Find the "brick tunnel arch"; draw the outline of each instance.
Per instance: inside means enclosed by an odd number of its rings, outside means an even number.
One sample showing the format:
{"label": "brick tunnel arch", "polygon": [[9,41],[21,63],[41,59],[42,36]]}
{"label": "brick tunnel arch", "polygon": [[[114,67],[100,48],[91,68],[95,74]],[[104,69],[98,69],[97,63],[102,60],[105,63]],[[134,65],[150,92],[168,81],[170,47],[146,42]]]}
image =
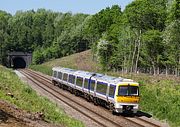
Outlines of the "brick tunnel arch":
{"label": "brick tunnel arch", "polygon": [[26,67],[26,63],[23,57],[16,57],[14,58],[13,59],[13,68],[17,69],[18,68],[25,68]]}

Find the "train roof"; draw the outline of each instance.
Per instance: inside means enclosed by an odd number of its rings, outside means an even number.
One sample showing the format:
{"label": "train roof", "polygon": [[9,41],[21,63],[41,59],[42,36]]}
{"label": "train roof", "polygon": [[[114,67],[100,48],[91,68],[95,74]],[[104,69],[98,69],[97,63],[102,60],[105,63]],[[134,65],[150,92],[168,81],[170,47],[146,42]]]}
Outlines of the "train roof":
{"label": "train roof", "polygon": [[51,70],[56,71],[60,72],[58,71],[60,71],[64,73],[73,74],[76,70],[68,68],[59,67],[55,67]]}
{"label": "train roof", "polygon": [[51,70],[56,71],[60,71],[64,73],[72,74],[80,77],[90,78],[91,76],[94,80],[95,79],[107,82],[113,84],[118,84],[120,82],[134,82],[133,80],[120,77],[109,76],[104,74],[97,73],[85,71],[80,70],[76,70],[67,68],[59,67],[55,67]]}
{"label": "train roof", "polygon": [[120,82],[133,82],[133,80],[120,77],[116,77],[105,75],[101,76],[96,76],[97,81],[98,80],[102,80],[113,84],[118,84]]}

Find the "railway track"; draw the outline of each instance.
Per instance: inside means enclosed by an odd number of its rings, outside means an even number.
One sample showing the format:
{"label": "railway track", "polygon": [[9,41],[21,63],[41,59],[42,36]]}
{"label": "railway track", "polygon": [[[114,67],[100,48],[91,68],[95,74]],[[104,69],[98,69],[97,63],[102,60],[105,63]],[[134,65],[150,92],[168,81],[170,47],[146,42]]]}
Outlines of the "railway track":
{"label": "railway track", "polygon": [[[94,110],[90,107],[78,102],[74,99],[69,96],[69,95],[73,96],[69,93],[68,97],[66,93],[65,95],[59,87],[57,90],[57,87],[52,85],[51,78],[47,76],[43,75],[39,73],[28,69],[23,69],[25,70],[18,70],[23,74],[27,77],[27,78],[52,95],[63,102],[71,107],[89,118],[101,126],[108,127],[122,127],[126,126],[151,127],[161,127],[161,126],[147,120],[143,119],[139,117],[135,117],[131,118],[132,117],[127,117],[112,115],[104,115],[100,114],[100,112]],[[110,112],[103,108],[100,109],[103,110],[110,113]],[[122,118],[123,120],[125,122],[122,122]]]}

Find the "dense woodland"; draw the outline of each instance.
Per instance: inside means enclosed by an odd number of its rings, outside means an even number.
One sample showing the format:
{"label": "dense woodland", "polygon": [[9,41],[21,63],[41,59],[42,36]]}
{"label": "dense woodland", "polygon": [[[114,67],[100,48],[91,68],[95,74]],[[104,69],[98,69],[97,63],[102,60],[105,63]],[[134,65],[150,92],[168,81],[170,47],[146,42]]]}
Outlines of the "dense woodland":
{"label": "dense woodland", "polygon": [[0,23],[1,63],[5,65],[6,61],[7,53],[13,51],[24,51],[33,53],[33,64],[39,64],[52,59],[62,57],[89,49],[94,53],[94,60],[97,60],[105,71],[113,70],[116,71],[121,71],[125,73],[133,72],[137,73],[164,74],[169,74],[180,75],[180,0],[135,0],[123,10],[117,5],[103,9],[95,15],[81,14],[73,14],[70,12],[66,13],[54,12],[50,10],[40,9],[36,11],[32,10],[26,11],[18,11],[14,16],[4,11],[0,11]]}

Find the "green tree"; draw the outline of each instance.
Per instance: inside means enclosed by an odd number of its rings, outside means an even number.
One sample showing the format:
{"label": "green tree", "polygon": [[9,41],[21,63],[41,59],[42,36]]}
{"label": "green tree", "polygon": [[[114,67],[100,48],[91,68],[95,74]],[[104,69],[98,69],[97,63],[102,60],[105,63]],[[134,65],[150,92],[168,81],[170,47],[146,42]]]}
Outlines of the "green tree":
{"label": "green tree", "polygon": [[145,50],[144,53],[149,55],[145,55],[144,59],[148,61],[150,63],[151,63],[153,70],[153,74],[155,75],[157,71],[157,74],[159,74],[159,68],[162,62],[163,55],[164,51],[164,44],[162,42],[161,32],[157,30],[150,30],[145,33],[144,32],[142,39],[143,37],[143,41],[145,45],[144,50]]}
{"label": "green tree", "polygon": [[12,16],[4,11],[1,11],[0,9],[0,64],[5,64],[6,60],[7,46],[9,39],[10,35],[9,37],[9,32],[10,30],[8,25],[8,21],[11,17]]}
{"label": "green tree", "polygon": [[167,51],[166,52],[166,57],[165,61],[166,65],[166,73],[168,73],[167,71],[172,67],[176,75],[178,76],[180,71],[180,28],[179,30],[180,26],[180,1],[178,0],[173,0],[172,3],[171,5],[170,3],[170,8],[168,13],[167,26],[164,32],[163,38],[164,36],[164,42],[166,46]]}

